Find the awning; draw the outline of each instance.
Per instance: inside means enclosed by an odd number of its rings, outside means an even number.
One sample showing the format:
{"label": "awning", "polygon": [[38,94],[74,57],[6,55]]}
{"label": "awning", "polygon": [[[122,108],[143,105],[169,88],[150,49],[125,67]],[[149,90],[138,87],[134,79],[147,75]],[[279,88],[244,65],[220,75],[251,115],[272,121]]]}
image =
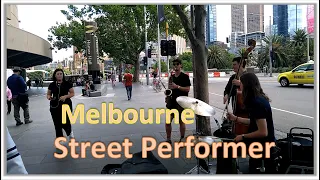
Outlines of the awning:
{"label": "awning", "polygon": [[7,68],[14,67],[16,66],[17,67],[27,68],[39,65],[46,64],[52,62],[52,59],[48,57],[40,55],[27,52],[18,51],[18,50],[7,49]]}

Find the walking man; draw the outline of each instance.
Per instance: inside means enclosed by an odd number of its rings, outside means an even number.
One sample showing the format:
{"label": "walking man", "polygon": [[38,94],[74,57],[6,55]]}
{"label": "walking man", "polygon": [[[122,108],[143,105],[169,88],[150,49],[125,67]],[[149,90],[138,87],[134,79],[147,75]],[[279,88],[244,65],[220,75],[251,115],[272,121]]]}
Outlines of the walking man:
{"label": "walking man", "polygon": [[23,109],[24,113],[24,120],[25,124],[28,124],[34,122],[30,120],[30,118],[28,104],[29,100],[27,92],[27,87],[25,82],[21,75],[21,69],[19,68],[14,68],[13,70],[14,74],[13,74],[8,78],[7,83],[8,88],[11,90],[12,96],[12,103],[14,107],[14,117],[16,121],[16,126],[19,126],[23,124],[21,120],[20,119],[20,107]]}
{"label": "walking man", "polygon": [[124,76],[124,78],[123,82],[126,88],[128,100],[131,100],[132,94],[132,85],[133,75],[127,70]]}

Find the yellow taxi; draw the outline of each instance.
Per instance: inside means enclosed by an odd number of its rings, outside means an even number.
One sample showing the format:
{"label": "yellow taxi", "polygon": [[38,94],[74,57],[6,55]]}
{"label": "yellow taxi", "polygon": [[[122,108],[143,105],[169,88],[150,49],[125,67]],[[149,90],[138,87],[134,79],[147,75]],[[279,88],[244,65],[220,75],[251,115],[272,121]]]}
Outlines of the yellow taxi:
{"label": "yellow taxi", "polygon": [[291,84],[297,84],[301,86],[303,86],[303,84],[314,84],[314,61],[308,61],[310,62],[306,63],[300,65],[288,72],[285,72],[278,75],[278,81],[282,87],[286,87],[290,85]]}

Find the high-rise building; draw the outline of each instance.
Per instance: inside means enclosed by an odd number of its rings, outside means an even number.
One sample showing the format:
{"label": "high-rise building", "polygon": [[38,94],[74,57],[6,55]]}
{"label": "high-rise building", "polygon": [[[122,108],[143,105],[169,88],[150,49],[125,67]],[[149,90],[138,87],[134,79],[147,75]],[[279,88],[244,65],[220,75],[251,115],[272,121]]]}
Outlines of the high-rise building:
{"label": "high-rise building", "polygon": [[236,5],[231,5],[231,31],[234,32],[245,32],[244,29],[244,5],[234,4]]}
{"label": "high-rise building", "polygon": [[264,5],[260,5],[250,4],[251,5],[247,5],[247,33],[257,32],[259,31],[263,32],[264,30]]}
{"label": "high-rise building", "polygon": [[213,45],[216,40],[217,42],[217,16],[216,5],[213,5],[211,4],[206,6],[207,16],[205,23],[206,28],[205,32],[206,36],[206,45],[208,46]]}
{"label": "high-rise building", "polygon": [[287,37],[288,35],[288,5],[273,5],[273,22],[274,34],[279,35],[283,35],[281,36]]}
{"label": "high-rise building", "polygon": [[295,34],[295,30],[296,31],[299,29],[303,29],[303,17],[306,17],[302,14],[303,8],[303,6],[301,5],[288,5],[288,32],[290,35],[291,36]]}

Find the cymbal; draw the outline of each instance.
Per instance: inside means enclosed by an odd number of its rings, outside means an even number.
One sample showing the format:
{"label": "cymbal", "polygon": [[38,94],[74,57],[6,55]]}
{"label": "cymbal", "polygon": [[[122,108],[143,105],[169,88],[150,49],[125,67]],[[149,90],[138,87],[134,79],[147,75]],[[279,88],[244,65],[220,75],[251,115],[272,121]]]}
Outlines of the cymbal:
{"label": "cymbal", "polygon": [[215,115],[215,111],[214,110],[211,106],[206,103],[202,101],[191,97],[183,96],[178,96],[176,100],[179,105],[185,109],[192,109],[196,115],[205,116],[211,116]]}

